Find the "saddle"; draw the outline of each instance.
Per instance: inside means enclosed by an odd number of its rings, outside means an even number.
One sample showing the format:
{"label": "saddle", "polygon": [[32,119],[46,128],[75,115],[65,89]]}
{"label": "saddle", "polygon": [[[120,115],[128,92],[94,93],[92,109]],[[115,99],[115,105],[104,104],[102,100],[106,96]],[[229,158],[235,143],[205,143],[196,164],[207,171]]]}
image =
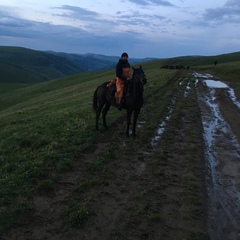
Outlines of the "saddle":
{"label": "saddle", "polygon": [[[112,81],[108,83],[106,87],[108,88],[108,91],[109,95],[114,96],[115,98],[116,88],[116,79],[113,79]],[[123,97],[128,96],[131,94],[132,85],[131,81],[127,81],[124,85]]]}
{"label": "saddle", "polygon": [[112,84],[109,88],[108,90],[110,95],[113,96],[115,96],[116,88],[116,84]]}

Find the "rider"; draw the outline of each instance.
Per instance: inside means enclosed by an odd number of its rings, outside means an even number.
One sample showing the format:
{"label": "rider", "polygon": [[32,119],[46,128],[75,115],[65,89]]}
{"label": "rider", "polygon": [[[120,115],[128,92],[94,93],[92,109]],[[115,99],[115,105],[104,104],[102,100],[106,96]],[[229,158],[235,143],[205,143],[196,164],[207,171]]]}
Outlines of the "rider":
{"label": "rider", "polygon": [[116,91],[115,95],[117,107],[120,110],[122,110],[122,103],[124,87],[125,81],[129,80],[131,76],[131,72],[130,65],[128,61],[128,55],[125,51],[124,53],[122,53],[121,57],[118,62],[116,66]]}

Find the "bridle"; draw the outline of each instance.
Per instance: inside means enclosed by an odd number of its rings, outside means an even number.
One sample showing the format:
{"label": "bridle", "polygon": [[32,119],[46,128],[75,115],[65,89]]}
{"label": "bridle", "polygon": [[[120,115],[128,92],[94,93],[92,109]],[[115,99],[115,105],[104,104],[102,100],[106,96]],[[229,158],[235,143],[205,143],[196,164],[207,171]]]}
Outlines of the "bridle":
{"label": "bridle", "polygon": [[133,81],[134,79],[135,81],[135,77],[137,81],[143,84],[143,85],[147,83],[147,79],[145,74],[141,67],[137,69],[134,69]]}

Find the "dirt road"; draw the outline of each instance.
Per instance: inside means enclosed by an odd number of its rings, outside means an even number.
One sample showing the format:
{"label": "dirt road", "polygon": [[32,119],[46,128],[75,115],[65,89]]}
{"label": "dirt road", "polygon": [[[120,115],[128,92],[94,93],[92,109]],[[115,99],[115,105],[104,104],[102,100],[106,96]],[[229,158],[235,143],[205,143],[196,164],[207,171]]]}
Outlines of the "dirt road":
{"label": "dirt road", "polygon": [[[185,78],[178,77],[178,75],[161,89],[157,89],[152,96],[148,96],[139,123],[137,131],[138,135],[136,139],[126,139],[123,133],[125,128],[124,122],[125,116],[120,117],[118,122],[112,123],[109,130],[100,132],[98,140],[93,145],[91,149],[87,149],[76,157],[76,162],[73,170],[62,175],[60,181],[56,183],[52,192],[47,194],[36,194],[32,200],[34,211],[20,226],[4,234],[0,240],[41,240],[45,239],[58,240],[85,240],[139,240],[143,239],[150,240],[168,239],[174,240],[193,239],[231,240],[240,239],[240,117],[239,102],[235,97],[233,89],[227,86],[210,86],[208,80],[215,79],[210,75],[194,73]],[[161,109],[164,94],[169,95],[168,104],[164,110]],[[69,214],[69,207],[74,206]],[[156,107],[156,100],[160,102]]]}
{"label": "dirt road", "polygon": [[213,239],[240,239],[240,103],[237,99],[232,88],[228,86],[230,83],[224,83],[218,80],[215,80],[213,76],[209,75],[203,75],[195,74],[196,78],[200,80],[198,90],[199,103],[201,107],[204,131],[205,147],[205,153],[208,167],[207,182],[209,205],[208,216],[209,214],[209,232]]}

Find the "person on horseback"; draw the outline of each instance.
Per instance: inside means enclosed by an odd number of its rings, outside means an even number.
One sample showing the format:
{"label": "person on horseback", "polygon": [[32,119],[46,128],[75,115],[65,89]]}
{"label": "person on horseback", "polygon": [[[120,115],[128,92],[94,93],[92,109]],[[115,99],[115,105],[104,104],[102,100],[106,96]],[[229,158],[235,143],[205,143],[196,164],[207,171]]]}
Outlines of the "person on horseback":
{"label": "person on horseback", "polygon": [[130,80],[131,74],[131,70],[130,65],[128,61],[128,55],[125,51],[124,53],[122,53],[121,57],[118,62],[116,66],[116,91],[115,95],[117,107],[120,110],[122,110],[122,104],[124,89],[125,82],[128,80]]}

